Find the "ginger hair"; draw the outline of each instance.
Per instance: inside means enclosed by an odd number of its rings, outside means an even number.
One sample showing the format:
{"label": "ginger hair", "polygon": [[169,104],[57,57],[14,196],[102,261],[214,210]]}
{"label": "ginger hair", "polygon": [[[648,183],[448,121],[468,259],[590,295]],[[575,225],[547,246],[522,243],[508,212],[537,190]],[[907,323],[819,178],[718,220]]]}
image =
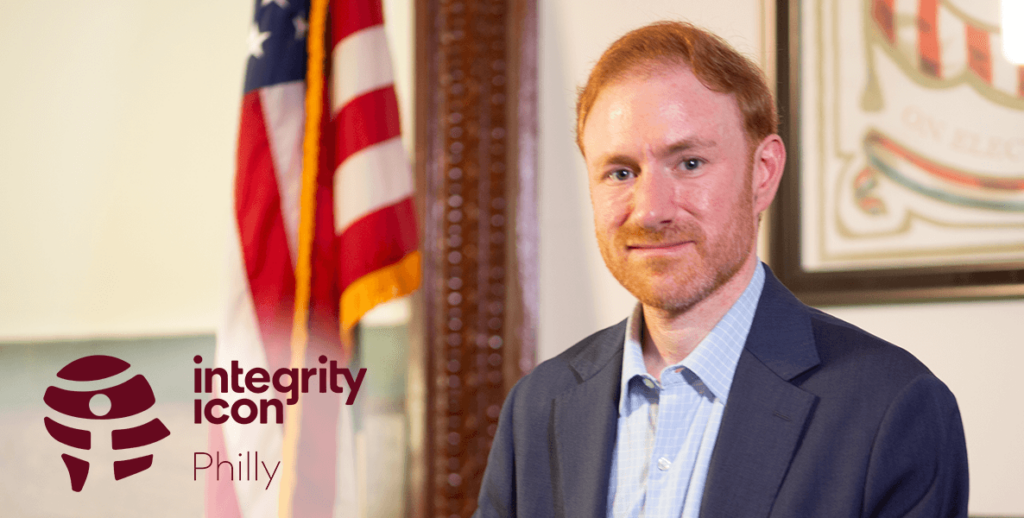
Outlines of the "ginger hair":
{"label": "ginger hair", "polygon": [[602,55],[592,70],[585,86],[578,90],[576,139],[579,149],[585,154],[583,143],[583,129],[589,113],[599,94],[609,85],[630,76],[651,76],[671,66],[685,66],[710,90],[735,96],[743,119],[745,134],[752,151],[764,138],[777,132],[778,118],[774,100],[761,69],[749,59],[740,54],[721,38],[689,23],[672,21],[661,21],[631,31],[614,42]]}

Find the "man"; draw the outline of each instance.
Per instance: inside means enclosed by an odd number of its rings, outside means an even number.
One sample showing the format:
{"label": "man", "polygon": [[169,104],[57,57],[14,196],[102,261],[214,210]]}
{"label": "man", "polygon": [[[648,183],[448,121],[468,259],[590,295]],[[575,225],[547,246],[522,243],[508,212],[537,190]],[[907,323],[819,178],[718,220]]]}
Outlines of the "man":
{"label": "man", "polygon": [[687,24],[662,22],[633,31],[614,43],[595,66],[578,102],[577,141],[586,162],[599,249],[611,273],[640,301],[628,320],[592,335],[536,369],[515,386],[504,405],[480,494],[477,516],[857,517],[966,516],[968,478],[963,430],[954,397],[944,385],[910,354],[846,323],[799,303],[756,258],[759,216],[773,201],[787,153],[776,131],[775,104],[759,70],[717,37]]}

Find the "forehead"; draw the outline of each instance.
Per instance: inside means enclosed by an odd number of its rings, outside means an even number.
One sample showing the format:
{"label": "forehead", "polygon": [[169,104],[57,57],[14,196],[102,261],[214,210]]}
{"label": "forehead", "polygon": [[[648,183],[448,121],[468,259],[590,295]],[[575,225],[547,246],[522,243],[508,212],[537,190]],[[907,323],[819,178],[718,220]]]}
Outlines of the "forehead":
{"label": "forehead", "polygon": [[708,88],[684,65],[665,65],[650,69],[637,68],[616,81],[610,83],[598,94],[583,127],[583,143],[588,160],[598,151],[639,142],[652,146],[665,145],[693,138],[721,140],[725,145],[735,138],[743,138],[742,116],[734,95],[714,91]]}

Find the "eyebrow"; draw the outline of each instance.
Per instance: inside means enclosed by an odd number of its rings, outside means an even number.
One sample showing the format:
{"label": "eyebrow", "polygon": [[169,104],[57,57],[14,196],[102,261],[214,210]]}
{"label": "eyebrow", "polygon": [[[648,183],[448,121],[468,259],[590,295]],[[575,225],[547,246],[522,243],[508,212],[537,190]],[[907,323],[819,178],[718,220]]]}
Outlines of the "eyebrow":
{"label": "eyebrow", "polygon": [[635,159],[627,155],[618,154],[616,155],[604,156],[597,163],[598,167],[602,168],[612,164],[617,164],[632,168],[639,168],[639,165]]}
{"label": "eyebrow", "polygon": [[714,148],[717,144],[714,140],[697,138],[687,138],[669,145],[664,151],[659,153],[659,155],[664,156],[676,154],[698,148]]}

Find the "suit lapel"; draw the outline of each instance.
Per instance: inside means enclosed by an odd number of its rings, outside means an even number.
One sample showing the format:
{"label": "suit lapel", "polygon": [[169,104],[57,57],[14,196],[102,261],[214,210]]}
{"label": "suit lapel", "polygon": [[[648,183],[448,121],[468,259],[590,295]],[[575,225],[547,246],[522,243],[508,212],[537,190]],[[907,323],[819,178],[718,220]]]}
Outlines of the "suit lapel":
{"label": "suit lapel", "polygon": [[709,469],[701,509],[701,517],[760,517],[768,515],[817,398],[792,384],[790,380],[819,364],[807,308],[777,281],[766,267],[765,284],[744,350],[739,360]]}
{"label": "suit lapel", "polygon": [[553,474],[555,503],[559,516],[587,518],[606,515],[608,482],[617,429],[619,391],[625,321],[596,338],[604,342],[586,350],[584,354],[573,359],[570,364],[580,379],[580,384],[555,398],[553,409],[555,443]]}
{"label": "suit lapel", "polygon": [[800,438],[805,423],[815,402],[815,397],[781,380],[745,350],[740,359],[709,469],[701,510],[701,517],[760,517],[767,516]]}

